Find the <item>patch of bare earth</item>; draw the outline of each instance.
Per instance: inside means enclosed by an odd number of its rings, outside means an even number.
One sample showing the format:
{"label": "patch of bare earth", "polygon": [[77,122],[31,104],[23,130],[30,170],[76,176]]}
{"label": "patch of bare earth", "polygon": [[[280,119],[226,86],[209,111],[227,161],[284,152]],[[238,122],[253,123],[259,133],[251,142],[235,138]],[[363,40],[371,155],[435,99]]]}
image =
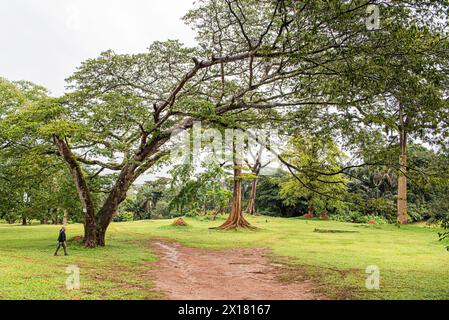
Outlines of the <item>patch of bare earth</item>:
{"label": "patch of bare earth", "polygon": [[268,256],[269,250],[260,248],[252,249],[239,249],[211,250],[185,247],[176,243],[158,240],[151,243],[151,248],[160,258],[159,262],[154,263],[154,267],[150,272],[157,289],[165,293],[168,299],[179,300],[200,300],[204,299],[217,300],[307,300],[325,299],[327,298],[316,293],[316,286],[310,280],[303,280],[286,283],[279,280],[283,274],[283,265],[271,263]]}

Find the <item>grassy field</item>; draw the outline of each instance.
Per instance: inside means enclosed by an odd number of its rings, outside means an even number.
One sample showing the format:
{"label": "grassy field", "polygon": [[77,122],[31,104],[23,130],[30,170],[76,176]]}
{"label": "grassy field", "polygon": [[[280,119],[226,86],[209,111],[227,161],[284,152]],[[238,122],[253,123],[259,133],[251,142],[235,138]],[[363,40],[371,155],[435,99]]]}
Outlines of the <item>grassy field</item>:
{"label": "grassy field", "polygon": [[[208,230],[209,227],[218,225],[220,221],[202,221],[198,219],[186,219],[190,226],[184,227],[172,227],[169,220],[159,220],[112,224],[109,231],[107,247],[93,250],[85,249],[75,242],[69,243],[69,256],[53,257],[59,226],[12,226],[0,223],[0,299],[162,299],[164,295],[154,290],[148,271],[157,257],[151,253],[148,245],[150,240],[156,238],[170,238],[188,246],[216,249],[238,247],[263,247],[272,249],[272,260],[289,265],[281,281],[292,281],[306,277],[316,280],[318,290],[331,298],[342,299],[449,299],[449,254],[444,247],[445,243],[439,242],[436,234],[439,229],[413,225],[399,228],[391,225],[374,226],[325,221],[312,221],[264,217],[249,218],[253,224],[259,227],[259,231],[224,231]],[[76,265],[80,267],[81,281],[81,290],[67,291],[65,284],[67,276],[65,272],[68,265]],[[364,285],[368,275],[364,272],[369,264],[380,267],[380,290],[367,290]],[[313,233],[314,228],[331,228],[359,231],[356,233]],[[68,225],[68,239],[82,234],[82,225]]]}

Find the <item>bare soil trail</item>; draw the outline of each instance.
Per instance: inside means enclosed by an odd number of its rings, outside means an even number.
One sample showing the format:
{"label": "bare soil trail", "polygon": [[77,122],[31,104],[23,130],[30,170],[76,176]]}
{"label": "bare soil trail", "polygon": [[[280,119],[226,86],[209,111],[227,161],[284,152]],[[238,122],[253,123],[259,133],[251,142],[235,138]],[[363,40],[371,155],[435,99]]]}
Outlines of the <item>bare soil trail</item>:
{"label": "bare soil trail", "polygon": [[159,240],[151,242],[151,248],[160,258],[159,262],[154,263],[150,275],[154,280],[157,290],[164,292],[169,300],[202,300],[206,299],[215,300],[306,300],[327,299],[323,296],[314,292],[315,286],[311,281],[280,282],[279,277],[283,272],[283,265],[273,264],[267,256],[269,250],[260,248],[215,250],[184,247],[179,244],[163,240]]}

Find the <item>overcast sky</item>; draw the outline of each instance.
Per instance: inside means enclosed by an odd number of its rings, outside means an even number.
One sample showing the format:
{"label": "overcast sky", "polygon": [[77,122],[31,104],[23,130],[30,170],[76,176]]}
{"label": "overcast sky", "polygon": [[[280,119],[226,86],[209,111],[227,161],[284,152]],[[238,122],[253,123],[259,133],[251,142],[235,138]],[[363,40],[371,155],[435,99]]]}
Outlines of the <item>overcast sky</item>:
{"label": "overcast sky", "polygon": [[65,79],[72,74],[82,61],[98,56],[100,52],[111,49],[119,53],[128,53],[143,52],[154,40],[179,39],[188,46],[194,44],[194,33],[180,19],[192,6],[193,0],[16,0],[3,2],[0,12],[0,76],[12,80],[29,80],[46,87],[56,96],[64,92]]}

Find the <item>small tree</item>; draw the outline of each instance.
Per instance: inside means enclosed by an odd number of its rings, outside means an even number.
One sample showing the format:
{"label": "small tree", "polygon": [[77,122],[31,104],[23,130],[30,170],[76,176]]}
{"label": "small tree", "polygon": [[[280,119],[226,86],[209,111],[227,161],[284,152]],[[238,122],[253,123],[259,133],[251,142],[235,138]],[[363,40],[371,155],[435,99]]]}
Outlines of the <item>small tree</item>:
{"label": "small tree", "polygon": [[343,174],[333,174],[341,169],[342,160],[345,156],[332,139],[328,138],[295,136],[290,139],[290,149],[282,154],[282,158],[286,160],[292,166],[288,168],[293,175],[280,183],[280,195],[286,205],[294,205],[301,199],[306,199],[308,206],[308,214],[312,217],[317,209],[323,211],[328,209],[329,199],[334,198],[332,201],[334,207],[341,207],[345,204],[337,198],[346,194],[346,185],[348,181]]}

